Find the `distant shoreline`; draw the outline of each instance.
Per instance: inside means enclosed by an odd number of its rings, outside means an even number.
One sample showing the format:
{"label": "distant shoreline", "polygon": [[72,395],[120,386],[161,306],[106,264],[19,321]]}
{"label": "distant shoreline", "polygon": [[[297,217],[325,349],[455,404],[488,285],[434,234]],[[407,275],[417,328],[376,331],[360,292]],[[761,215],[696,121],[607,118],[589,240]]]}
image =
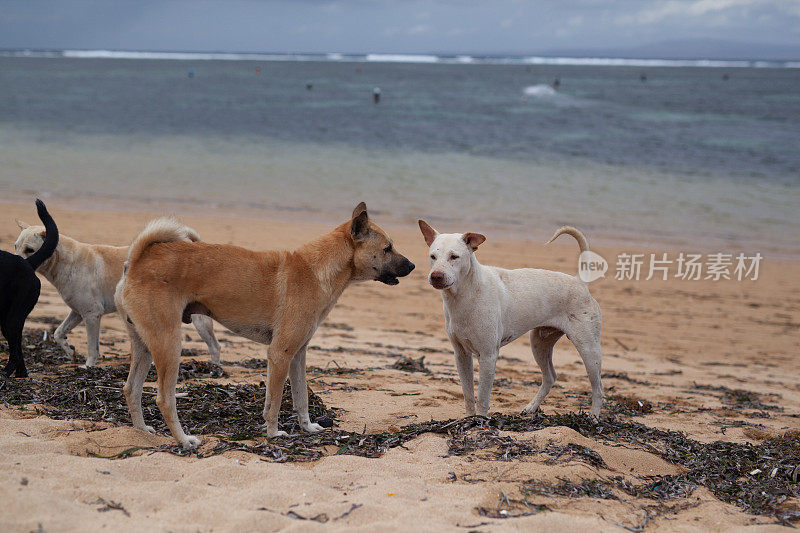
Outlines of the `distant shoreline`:
{"label": "distant shoreline", "polygon": [[80,50],[76,49],[50,50],[6,49],[0,51],[0,57],[48,58],[102,59],[168,60],[177,61],[272,61],[317,62],[437,64],[446,65],[518,65],[529,66],[546,65],[561,66],[660,67],[729,68],[800,68],[800,61],[752,59],[748,60],[686,59],[655,59],[620,57],[571,57],[532,55],[499,55],[371,53],[365,54],[325,53],[255,53],[221,52],[151,51],[121,50]]}

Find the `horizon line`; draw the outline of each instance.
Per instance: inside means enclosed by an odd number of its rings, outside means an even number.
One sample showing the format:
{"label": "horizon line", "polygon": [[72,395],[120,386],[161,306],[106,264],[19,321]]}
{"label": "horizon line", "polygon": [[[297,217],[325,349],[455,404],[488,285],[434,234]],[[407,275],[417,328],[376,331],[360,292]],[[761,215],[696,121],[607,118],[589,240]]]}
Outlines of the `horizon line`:
{"label": "horizon line", "polygon": [[0,48],[0,57],[27,57],[93,59],[190,60],[312,61],[335,62],[419,63],[436,64],[494,64],[588,66],[674,67],[780,68],[800,68],[800,60],[781,60],[757,58],[725,59],[705,58],[680,58],[672,57],[652,58],[594,55],[575,55],[476,53],[449,53],[445,52],[411,53],[284,52],[199,51],[157,50],[47,48]]}

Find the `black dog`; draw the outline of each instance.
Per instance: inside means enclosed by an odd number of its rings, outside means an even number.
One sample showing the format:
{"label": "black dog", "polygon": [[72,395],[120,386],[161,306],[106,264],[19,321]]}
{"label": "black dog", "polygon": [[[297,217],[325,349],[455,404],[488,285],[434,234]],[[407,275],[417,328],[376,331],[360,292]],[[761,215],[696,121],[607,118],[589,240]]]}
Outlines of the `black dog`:
{"label": "black dog", "polygon": [[40,249],[26,259],[20,256],[0,250],[0,328],[9,345],[9,360],[4,370],[7,377],[14,373],[17,377],[27,377],[28,374],[23,360],[21,343],[24,324],[29,314],[37,303],[40,294],[41,284],[35,273],[36,269],[53,254],[59,239],[57,227],[42,201],[37,199],[36,203],[38,214],[45,227],[44,242]]}

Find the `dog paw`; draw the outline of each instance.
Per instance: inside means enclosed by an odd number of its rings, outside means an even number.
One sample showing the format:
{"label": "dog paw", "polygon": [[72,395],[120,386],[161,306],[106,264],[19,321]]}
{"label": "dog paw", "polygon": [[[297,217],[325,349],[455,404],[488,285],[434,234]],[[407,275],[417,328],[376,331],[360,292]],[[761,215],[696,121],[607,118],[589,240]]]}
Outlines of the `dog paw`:
{"label": "dog paw", "polygon": [[324,430],[325,428],[319,424],[310,422],[307,423],[302,425],[302,429],[307,432],[312,433],[316,433]]}
{"label": "dog paw", "polygon": [[539,410],[539,406],[533,406],[527,405],[521,412],[522,415],[530,415],[535,413]]}
{"label": "dog paw", "polygon": [[192,436],[187,435],[180,444],[184,450],[192,450],[196,449],[200,446],[201,442],[199,438]]}
{"label": "dog paw", "polygon": [[280,430],[277,430],[273,433],[269,431],[267,433],[267,437],[270,438],[280,437],[284,437],[288,436],[288,433],[284,431]]}
{"label": "dog paw", "polygon": [[133,426],[140,431],[144,431],[151,434],[155,434],[156,433],[155,429],[152,426],[146,425],[142,426]]}
{"label": "dog paw", "polygon": [[15,376],[17,378],[24,378],[28,377],[28,373],[26,369],[22,368],[24,369],[17,369]]}

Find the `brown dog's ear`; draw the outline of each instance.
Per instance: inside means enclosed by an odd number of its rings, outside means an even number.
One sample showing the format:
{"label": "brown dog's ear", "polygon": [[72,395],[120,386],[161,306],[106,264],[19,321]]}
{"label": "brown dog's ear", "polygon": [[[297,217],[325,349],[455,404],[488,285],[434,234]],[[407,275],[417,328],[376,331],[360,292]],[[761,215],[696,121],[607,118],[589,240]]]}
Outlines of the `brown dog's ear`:
{"label": "brown dog's ear", "polygon": [[419,219],[418,222],[421,231],[424,237],[426,243],[429,247],[435,239],[439,232],[436,230],[423,220]]}
{"label": "brown dog's ear", "polygon": [[463,239],[466,244],[473,250],[471,251],[476,251],[479,245],[483,243],[487,239],[484,235],[477,233],[468,232],[463,235]]}
{"label": "brown dog's ear", "polygon": [[356,241],[364,240],[369,234],[369,222],[367,210],[363,210],[351,220],[351,236]]}
{"label": "brown dog's ear", "polygon": [[26,229],[31,226],[30,225],[24,222],[19,220],[20,219],[15,219],[15,221],[20,229]]}
{"label": "brown dog's ear", "polygon": [[355,218],[363,212],[367,212],[367,208],[365,202],[362,201],[357,205],[352,214],[352,218],[354,219]]}

